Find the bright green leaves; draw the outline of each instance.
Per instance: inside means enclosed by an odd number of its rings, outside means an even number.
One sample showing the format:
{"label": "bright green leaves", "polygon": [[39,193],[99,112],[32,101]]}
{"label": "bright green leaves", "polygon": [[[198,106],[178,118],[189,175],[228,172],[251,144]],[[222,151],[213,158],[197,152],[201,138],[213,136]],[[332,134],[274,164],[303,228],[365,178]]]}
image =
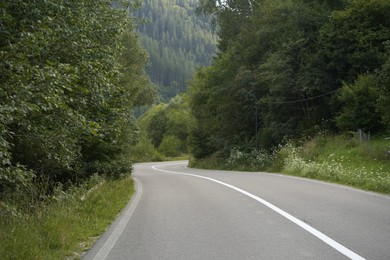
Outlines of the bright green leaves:
{"label": "bright green leaves", "polygon": [[1,173],[11,177],[15,171],[35,172],[41,179],[64,182],[98,172],[117,176],[122,173],[131,171],[131,165],[126,157],[129,146],[134,139],[135,125],[130,113],[136,105],[153,103],[156,92],[143,71],[146,60],[146,55],[137,42],[133,24],[126,11],[120,8],[117,1],[106,0],[88,1],[61,0],[57,1],[36,1],[6,0],[1,3],[0,77],[1,81],[0,104],[0,161]]}
{"label": "bright green leaves", "polygon": [[178,95],[167,104],[160,104],[153,107],[146,112],[139,120],[140,131],[145,135],[140,138],[149,140],[159,152],[166,156],[177,156],[188,153],[189,140],[189,136],[194,124],[193,118],[190,112],[186,95],[182,96]]}

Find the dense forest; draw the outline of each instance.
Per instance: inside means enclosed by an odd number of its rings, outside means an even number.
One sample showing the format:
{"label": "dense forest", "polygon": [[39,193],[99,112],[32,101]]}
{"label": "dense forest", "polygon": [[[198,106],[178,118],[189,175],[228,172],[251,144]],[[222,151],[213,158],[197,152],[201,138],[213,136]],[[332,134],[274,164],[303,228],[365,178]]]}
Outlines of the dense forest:
{"label": "dense forest", "polygon": [[[192,137],[192,150],[196,158],[203,158],[216,153],[227,154],[233,146],[243,150],[254,146],[258,134],[260,148],[269,150],[283,142],[287,138],[297,138],[312,136],[321,131],[344,132],[361,129],[367,132],[376,133],[390,128],[390,0],[258,0],[254,1],[242,0],[223,1],[201,0],[199,11],[212,16],[219,28],[219,53],[210,67],[199,70],[192,82],[189,92],[191,108],[196,121]],[[256,108],[259,110],[257,118],[254,117]],[[254,131],[256,120],[260,126]]]}
{"label": "dense forest", "polygon": [[153,82],[159,86],[160,93],[164,100],[174,97],[176,94],[185,90],[187,82],[191,79],[195,71],[198,67],[210,65],[212,58],[215,54],[216,50],[216,36],[212,31],[210,27],[210,19],[203,15],[196,15],[195,10],[199,4],[198,0],[144,0],[142,6],[137,12],[137,16],[141,23],[138,27],[139,38],[143,46],[150,55],[150,64],[147,68],[147,72]]}
{"label": "dense forest", "polygon": [[[244,150],[256,147],[271,150],[288,138],[310,137],[321,131],[346,132],[358,129],[373,133],[389,130],[390,123],[390,2],[385,0],[287,0],[236,0],[225,2],[201,0],[198,9],[196,1],[145,1],[141,9],[128,1],[125,8],[120,7],[117,1],[101,0],[94,3],[62,0],[55,4],[50,1],[28,3],[24,1],[5,1],[1,2],[0,75],[1,82],[0,103],[0,190],[2,194],[28,186],[34,181],[57,182],[77,181],[98,172],[116,176],[131,170],[130,154],[143,145],[151,145],[162,153],[174,156],[187,153],[189,146],[195,158],[203,158],[217,153],[226,156],[232,148]],[[162,91],[166,98],[176,97],[169,102],[154,107],[136,123],[131,113],[135,107],[155,102],[158,93],[144,70],[149,58],[138,39],[149,49],[151,65],[148,69],[153,80],[164,87]],[[198,65],[207,65],[214,54],[216,38],[209,26],[212,19],[217,29],[219,50],[210,67],[199,68],[187,93],[177,96]],[[195,15],[195,10],[209,17]]]}
{"label": "dense forest", "polygon": [[135,24],[129,13],[137,7],[127,1],[121,1],[123,5],[114,7],[112,0],[86,1],[36,1],[9,0],[1,2],[0,22],[0,78],[1,82],[0,101],[0,197],[2,202],[8,199],[10,203],[17,201],[15,195],[27,196],[37,191],[39,199],[59,183],[66,184],[76,184],[96,173],[117,177],[131,172],[132,166],[128,156],[130,147],[136,140],[136,126],[132,114],[133,107],[153,103],[156,97],[156,90],[143,69],[147,62],[147,54],[140,46],[135,31]]}

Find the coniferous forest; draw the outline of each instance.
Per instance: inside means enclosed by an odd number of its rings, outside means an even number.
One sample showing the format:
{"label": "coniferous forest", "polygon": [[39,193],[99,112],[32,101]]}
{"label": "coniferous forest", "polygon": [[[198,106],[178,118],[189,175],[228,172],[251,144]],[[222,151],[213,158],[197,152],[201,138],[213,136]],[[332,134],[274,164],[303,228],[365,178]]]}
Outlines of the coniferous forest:
{"label": "coniferous forest", "polygon": [[137,30],[139,34],[140,41],[149,54],[150,58],[150,63],[146,70],[152,81],[159,86],[160,93],[164,101],[177,95],[176,94],[185,90],[188,82],[191,78],[197,68],[210,65],[212,58],[215,54],[216,50],[216,35],[211,29],[210,18],[204,15],[196,15],[195,12],[198,5],[198,0],[146,0],[142,2],[142,7],[138,9],[137,16],[141,23]]}

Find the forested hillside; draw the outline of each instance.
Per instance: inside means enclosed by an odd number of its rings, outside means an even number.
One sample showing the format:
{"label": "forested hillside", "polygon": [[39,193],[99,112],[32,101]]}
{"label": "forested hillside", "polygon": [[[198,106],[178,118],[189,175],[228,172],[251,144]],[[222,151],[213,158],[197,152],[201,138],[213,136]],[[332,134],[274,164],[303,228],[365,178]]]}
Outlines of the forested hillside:
{"label": "forested hillside", "polygon": [[113,8],[113,1],[107,0],[91,1],[34,1],[10,0],[1,2],[0,22],[0,77],[1,81],[0,102],[0,196],[2,201],[9,198],[11,203],[17,202],[15,194],[25,196],[31,192],[36,192],[39,198],[52,190],[57,183],[78,183],[96,173],[118,176],[131,172],[131,164],[127,158],[129,147],[135,140],[135,122],[131,116],[133,107],[152,103],[157,92],[144,71],[148,55],[140,46],[136,36],[134,23],[125,10],[132,10],[133,6],[127,2],[125,8]]}
{"label": "forested hillside", "polygon": [[212,31],[210,27],[210,20],[203,15],[195,16],[195,10],[198,5],[198,0],[144,0],[142,6],[137,13],[138,18],[147,21],[138,27],[139,36],[142,44],[149,54],[151,65],[146,69],[153,82],[159,86],[160,92],[165,99],[173,97],[178,93],[185,90],[187,81],[191,79],[197,67],[209,65],[216,50],[216,36]]}
{"label": "forested hillside", "polygon": [[[221,4],[214,0],[201,0],[201,9],[204,13],[213,15],[219,26],[219,46],[220,52],[211,67],[200,70],[192,82],[189,93],[192,112],[197,121],[192,141],[194,157],[201,158],[217,153],[227,156],[233,147],[244,149],[255,146],[257,133],[261,149],[269,150],[283,142],[287,138],[300,138],[304,136],[312,136],[319,131],[346,132],[361,129],[377,133],[390,128],[390,0],[315,0],[311,1],[299,0],[239,0],[225,1]],[[259,127],[255,132],[255,121],[258,121]],[[259,112],[255,119],[256,105]],[[254,106],[254,96],[257,102]]]}

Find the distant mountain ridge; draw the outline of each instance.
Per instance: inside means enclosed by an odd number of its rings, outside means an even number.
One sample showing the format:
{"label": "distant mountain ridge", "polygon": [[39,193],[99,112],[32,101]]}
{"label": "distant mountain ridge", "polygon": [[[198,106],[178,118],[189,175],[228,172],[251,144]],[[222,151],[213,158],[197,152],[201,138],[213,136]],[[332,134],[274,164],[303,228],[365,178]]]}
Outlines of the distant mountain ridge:
{"label": "distant mountain ridge", "polygon": [[167,99],[186,89],[186,82],[191,78],[197,67],[209,65],[216,51],[217,36],[212,32],[209,19],[203,16],[196,16],[195,11],[198,4],[198,0],[144,0],[143,6],[137,12],[137,19],[145,19],[147,23],[140,25],[138,29],[140,40],[143,46],[149,52],[151,65],[146,69],[153,82],[158,85],[160,93],[163,99]]}

